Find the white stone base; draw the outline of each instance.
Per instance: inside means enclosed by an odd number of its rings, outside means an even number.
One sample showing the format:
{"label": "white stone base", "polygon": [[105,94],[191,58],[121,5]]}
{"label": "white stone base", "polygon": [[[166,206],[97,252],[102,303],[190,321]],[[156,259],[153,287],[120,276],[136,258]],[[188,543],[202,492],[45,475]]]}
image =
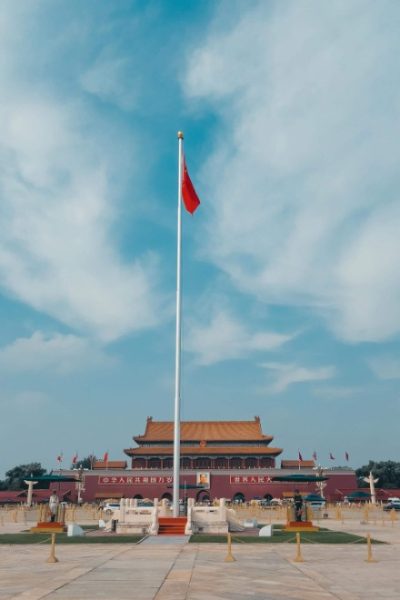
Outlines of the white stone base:
{"label": "white stone base", "polygon": [[117,523],[116,533],[121,534],[132,534],[139,535],[148,534],[150,529],[149,523]]}
{"label": "white stone base", "polygon": [[228,523],[225,521],[218,522],[214,522],[206,523],[208,522],[200,523],[201,522],[192,523],[192,527],[193,533],[221,534],[225,534],[228,533]]}

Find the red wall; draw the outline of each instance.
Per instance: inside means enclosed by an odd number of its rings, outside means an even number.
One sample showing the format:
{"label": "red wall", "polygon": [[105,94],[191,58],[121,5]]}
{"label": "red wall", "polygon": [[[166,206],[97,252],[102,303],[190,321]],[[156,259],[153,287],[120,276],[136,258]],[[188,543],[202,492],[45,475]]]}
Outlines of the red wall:
{"label": "red wall", "polygon": [[[156,497],[160,498],[165,494],[172,494],[172,488],[168,486],[167,477],[172,481],[172,471],[140,471],[140,478],[147,477],[150,483],[135,483],[135,480],[139,475],[137,470],[125,470],[119,472],[115,471],[109,472],[105,471],[85,472],[85,490],[82,495],[84,501],[91,502],[97,499],[99,493],[108,498],[121,496],[130,498],[140,494],[143,498],[152,499]],[[231,477],[245,477],[249,480],[260,477],[266,478],[275,474],[256,469],[252,470],[233,471],[229,473],[211,472],[211,488],[208,492],[211,499],[224,497],[231,500],[236,493],[242,493],[247,501],[257,497],[262,498],[268,494],[275,498],[281,498],[284,492],[292,492],[295,488],[305,493],[316,493],[316,483],[301,484],[277,482],[261,483],[231,483]],[[340,500],[345,495],[357,489],[357,481],[354,472],[330,473],[325,490],[325,497],[329,500]],[[196,484],[196,473],[181,473],[181,486],[185,483],[189,486]],[[185,492],[187,497],[196,498],[199,489],[189,489]],[[70,484],[62,484],[61,492],[68,488],[75,487]],[[162,477],[163,483],[151,483],[152,479],[156,480]],[[104,484],[104,478],[108,479],[110,483]],[[76,493],[73,493],[71,499],[76,499]],[[184,494],[184,490],[181,490],[181,498]],[[111,483],[114,476],[115,482]]]}

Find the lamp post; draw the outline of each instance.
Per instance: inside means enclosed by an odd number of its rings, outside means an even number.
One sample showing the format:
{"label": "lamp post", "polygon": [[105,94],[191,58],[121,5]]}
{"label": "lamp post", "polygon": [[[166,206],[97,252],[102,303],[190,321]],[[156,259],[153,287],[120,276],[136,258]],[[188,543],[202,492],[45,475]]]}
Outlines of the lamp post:
{"label": "lamp post", "polygon": [[81,467],[79,471],[79,476],[77,484],[77,504],[80,505],[82,501],[81,493],[85,490],[84,486],[83,473],[83,467]]}

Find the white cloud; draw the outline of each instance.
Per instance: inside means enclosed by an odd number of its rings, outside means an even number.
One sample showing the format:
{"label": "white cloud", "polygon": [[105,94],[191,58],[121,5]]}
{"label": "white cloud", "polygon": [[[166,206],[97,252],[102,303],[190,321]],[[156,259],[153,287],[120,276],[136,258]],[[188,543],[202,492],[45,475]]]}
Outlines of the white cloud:
{"label": "white cloud", "polygon": [[397,160],[400,150],[398,63],[400,41],[395,23],[400,16],[400,5],[392,2],[341,1],[326,3],[316,2],[252,3],[244,13],[242,5],[228,27],[222,11],[217,16],[207,36],[190,55],[183,86],[193,105],[208,102],[221,118],[223,134],[217,137],[217,147],[203,170],[209,217],[204,254],[229,274],[236,287],[266,302],[311,307],[325,318],[327,325],[341,339],[352,342],[387,339],[400,331],[400,271],[397,264],[400,251],[400,181]]}
{"label": "white cloud", "polygon": [[225,360],[243,358],[254,352],[270,351],[278,348],[293,338],[293,334],[283,334],[267,331],[260,331],[250,332],[238,319],[225,309],[218,309],[207,323],[191,322],[186,332],[185,339],[185,349],[194,354],[198,364],[208,365]]}
{"label": "white cloud", "polygon": [[261,364],[261,366],[272,372],[274,381],[269,388],[270,391],[276,393],[280,393],[284,391],[290,386],[297,383],[303,383],[331,379],[336,373],[335,367],[329,366],[310,368],[299,366],[295,364],[288,364],[272,362]]}
{"label": "white cloud", "polygon": [[400,379],[400,358],[396,357],[386,356],[380,356],[368,360],[368,363],[371,370],[379,379],[385,380]]}
{"label": "white cloud", "polygon": [[[5,293],[89,335],[108,341],[132,331],[156,325],[161,313],[157,288],[158,271],[156,257],[137,254],[129,262],[122,258],[115,235],[115,225],[119,216],[121,194],[128,176],[134,179],[137,149],[118,125],[106,120],[87,104],[79,82],[81,62],[65,64],[65,56],[73,55],[76,42],[81,34],[78,21],[69,30],[69,36],[53,35],[47,39],[40,26],[42,5],[26,4],[24,11],[10,3],[0,25],[6,34],[0,38],[0,65],[4,62],[7,68],[1,70],[0,85],[4,92],[0,108],[0,219],[0,286]],[[51,70],[59,63],[53,57],[59,53],[66,78],[61,83]],[[93,70],[101,71],[101,58],[94,58]],[[46,59],[44,63],[41,33],[46,40]],[[132,203],[136,193],[140,196],[138,189],[133,191]],[[29,74],[26,65],[33,65]],[[85,37],[90,40],[90,28]]]}
{"label": "white cloud", "polygon": [[139,87],[137,83],[137,77],[133,76],[134,70],[134,64],[125,57],[115,57],[106,52],[101,55],[88,70],[82,74],[80,79],[83,89],[90,93],[95,95],[105,101],[113,103],[124,110],[133,110],[138,104],[140,96]]}
{"label": "white cloud", "polygon": [[46,334],[37,330],[30,338],[18,338],[12,343],[0,349],[0,369],[3,373],[40,372],[67,374],[71,372],[102,367],[112,364],[112,359],[106,356],[103,351],[87,339],[68,334],[64,335],[58,333]]}

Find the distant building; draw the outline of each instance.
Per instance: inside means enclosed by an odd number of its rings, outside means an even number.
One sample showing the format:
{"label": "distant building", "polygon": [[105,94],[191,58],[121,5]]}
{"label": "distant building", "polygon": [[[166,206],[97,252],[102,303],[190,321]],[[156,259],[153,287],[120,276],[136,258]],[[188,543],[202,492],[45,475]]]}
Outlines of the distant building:
{"label": "distant building", "polygon": [[[315,482],[298,484],[273,481],[274,476],[300,472],[304,475],[315,475],[314,461],[282,460],[280,469],[276,467],[276,458],[282,453],[282,449],[270,446],[274,436],[263,434],[259,416],[250,421],[187,421],[181,423],[181,474],[180,478],[181,498],[193,497],[197,501],[205,501],[223,497],[230,500],[249,501],[255,498],[262,499],[280,498],[292,495],[294,488],[298,488],[304,494],[317,492]],[[124,451],[131,460],[131,468],[127,468],[124,461],[97,462],[93,471],[84,471],[81,494],[84,501],[123,497],[140,498],[172,498],[173,468],[173,422],[156,421],[148,417],[144,434],[133,437],[137,445]],[[352,469],[338,471],[330,470],[325,493],[327,499],[338,499],[357,488],[356,476]]]}
{"label": "distant building", "polygon": [[[181,469],[188,470],[198,469],[215,471],[221,469],[261,469],[275,467],[275,457],[282,453],[282,449],[268,446],[274,437],[263,434],[259,417],[255,417],[254,421],[196,421],[182,422],[180,431],[181,441],[180,449],[181,459]],[[125,453],[132,458],[132,469],[151,469],[170,470],[173,466],[173,423],[154,421],[150,416],[147,420],[145,434],[133,437],[139,447],[126,449]]]}

